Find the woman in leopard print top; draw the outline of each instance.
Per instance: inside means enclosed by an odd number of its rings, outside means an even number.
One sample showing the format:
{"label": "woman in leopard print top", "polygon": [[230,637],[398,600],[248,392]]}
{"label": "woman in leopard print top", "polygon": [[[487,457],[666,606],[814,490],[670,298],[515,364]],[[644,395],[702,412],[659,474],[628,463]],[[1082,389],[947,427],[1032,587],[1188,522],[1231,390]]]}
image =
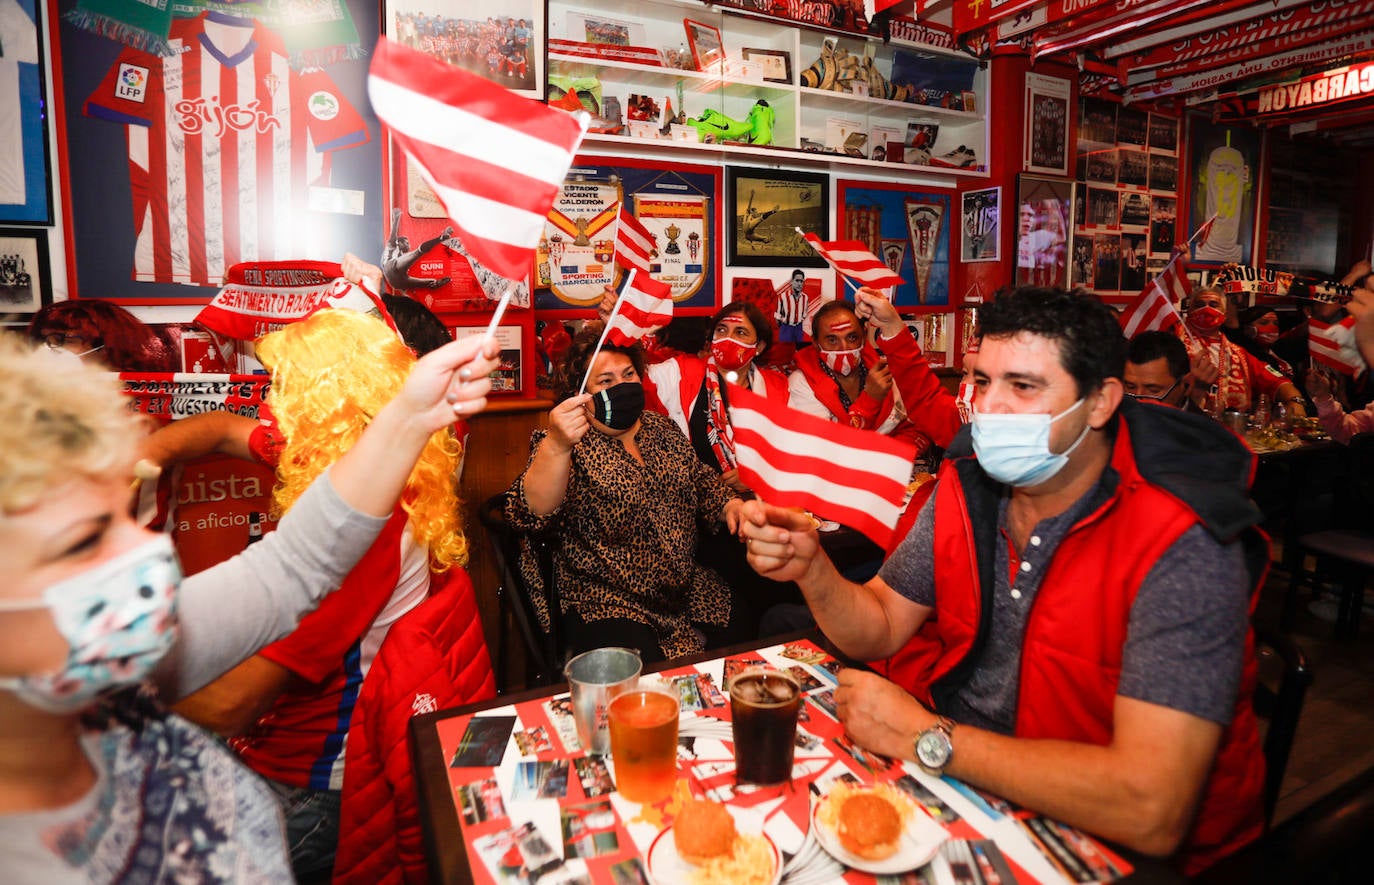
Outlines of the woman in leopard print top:
{"label": "woman in leopard print top", "polygon": [[[606,345],[592,358],[601,328],[596,323],[577,335],[556,381],[562,400],[549,414],[549,428],[532,434],[530,462],[507,496],[506,517],[518,531],[554,531],[560,539],[554,574],[561,598],[560,622],[573,652],[608,644],[638,646],[647,661],[683,655],[732,640],[730,591],[717,574],[694,561],[699,529],[737,531],[740,500],[718,475],[696,457],[689,441],[671,420],[654,412],[643,412],[641,348]],[[590,361],[593,369],[584,394],[575,394]],[[539,580],[532,563],[521,563],[527,579]],[[546,626],[549,612],[539,611]]]}

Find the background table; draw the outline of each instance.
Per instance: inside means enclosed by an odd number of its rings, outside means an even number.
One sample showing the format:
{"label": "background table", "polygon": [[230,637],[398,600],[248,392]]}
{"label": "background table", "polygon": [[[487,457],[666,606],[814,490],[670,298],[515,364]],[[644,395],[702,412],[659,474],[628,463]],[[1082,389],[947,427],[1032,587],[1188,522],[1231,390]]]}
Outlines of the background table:
{"label": "background table", "polygon": [[[764,830],[784,854],[786,882],[874,882],[874,876],[845,869],[808,838],[810,803],[838,777],[890,782],[906,792],[951,835],[946,849],[911,882],[984,883],[995,876],[966,875],[970,855],[1001,866],[1002,882],[1065,882],[1130,876],[1131,881],[1182,882],[1165,863],[1130,857],[1080,833],[974,791],[954,779],[929,777],[913,766],[866,754],[847,740],[833,712],[834,674],[843,664],[819,646],[824,639],[813,633],[784,637],[763,648],[739,648],[672,662],[659,675],[674,682],[681,702],[678,791],[666,802],[646,807],[622,800],[613,790],[610,771],[580,752],[563,688],[542,689],[463,708],[416,716],[411,723],[412,751],[432,878],[445,882],[521,882],[520,864],[532,853],[546,867],[539,882],[639,882],[647,865],[641,858],[689,794],[706,795],[767,819]],[[760,661],[793,670],[805,685],[802,731],[809,746],[798,750],[790,787],[735,790],[723,677],[740,665]],[[467,746],[462,763],[471,763],[484,744],[495,751],[486,765],[451,765],[460,747]],[[565,854],[568,862],[560,868],[548,851]],[[488,726],[494,726],[494,739],[476,739]],[[502,716],[516,717],[513,728],[500,720]]]}

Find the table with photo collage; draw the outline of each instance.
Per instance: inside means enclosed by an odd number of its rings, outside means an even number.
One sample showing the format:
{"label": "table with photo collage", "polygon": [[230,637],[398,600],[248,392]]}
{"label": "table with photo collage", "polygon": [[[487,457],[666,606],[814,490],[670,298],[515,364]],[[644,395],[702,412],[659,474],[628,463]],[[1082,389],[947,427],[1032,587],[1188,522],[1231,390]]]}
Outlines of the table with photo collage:
{"label": "table with photo collage", "polygon": [[[613,760],[585,755],[578,742],[565,687],[419,716],[412,720],[412,756],[419,788],[427,849],[434,880],[485,883],[650,883],[650,848],[687,798],[703,797],[730,805],[742,832],[764,832],[782,854],[782,883],[875,882],[969,885],[1110,881],[1129,875],[1134,867],[1121,854],[1075,829],[1014,807],[951,778],[930,777],[915,766],[867,753],[850,742],[836,716],[833,693],[841,663],[809,639],[798,639],[684,666],[676,663],[647,678],[671,682],[681,702],[677,783],[672,796],[653,806],[625,801],[615,790]],[[813,805],[841,780],[862,786],[885,781],[905,793],[947,836],[932,862],[901,876],[877,876],[844,867],[808,835]],[[804,695],[791,785],[768,788],[735,786],[728,697],[722,687],[735,671],[761,662],[790,671],[800,680]]]}

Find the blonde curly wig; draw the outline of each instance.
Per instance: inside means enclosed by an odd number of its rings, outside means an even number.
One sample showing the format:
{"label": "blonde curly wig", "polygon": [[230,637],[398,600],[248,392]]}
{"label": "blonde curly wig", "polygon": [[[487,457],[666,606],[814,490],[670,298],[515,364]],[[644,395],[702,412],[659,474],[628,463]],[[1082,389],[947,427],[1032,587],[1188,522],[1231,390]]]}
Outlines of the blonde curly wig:
{"label": "blonde curly wig", "polygon": [[[257,344],[257,357],[273,373],[269,402],[286,442],[277,471],[274,505],[277,511],[285,512],[320,474],[354,444],[374,415],[400,391],[416,359],[399,337],[378,318],[351,310],[329,309],[263,337]],[[432,435],[410,476],[400,502],[410,518],[410,531],[417,542],[428,546],[431,566],[441,571],[467,562],[467,545],[459,520],[459,502],[454,481],[461,446],[447,428]]]}
{"label": "blonde curly wig", "polygon": [[116,375],[80,361],[56,359],[43,348],[36,349],[17,335],[0,331],[0,451],[0,513],[10,515],[33,507],[45,494],[69,481],[74,474],[97,479],[131,473],[139,441],[145,432],[141,417],[131,411]]}

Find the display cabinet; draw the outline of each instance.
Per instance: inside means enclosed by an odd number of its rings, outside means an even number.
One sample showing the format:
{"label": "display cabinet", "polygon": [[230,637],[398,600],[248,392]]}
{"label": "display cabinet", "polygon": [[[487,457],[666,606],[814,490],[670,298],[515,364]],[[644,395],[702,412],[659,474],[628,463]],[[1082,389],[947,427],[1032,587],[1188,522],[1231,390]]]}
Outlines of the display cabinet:
{"label": "display cabinet", "polygon": [[548,6],[550,102],[574,108],[577,101],[596,117],[584,147],[661,154],[702,152],[759,157],[761,162],[806,163],[913,178],[935,174],[987,177],[989,91],[987,72],[969,57],[935,47],[826,31],[690,0],[644,0],[630,5],[614,0],[551,0]]}

